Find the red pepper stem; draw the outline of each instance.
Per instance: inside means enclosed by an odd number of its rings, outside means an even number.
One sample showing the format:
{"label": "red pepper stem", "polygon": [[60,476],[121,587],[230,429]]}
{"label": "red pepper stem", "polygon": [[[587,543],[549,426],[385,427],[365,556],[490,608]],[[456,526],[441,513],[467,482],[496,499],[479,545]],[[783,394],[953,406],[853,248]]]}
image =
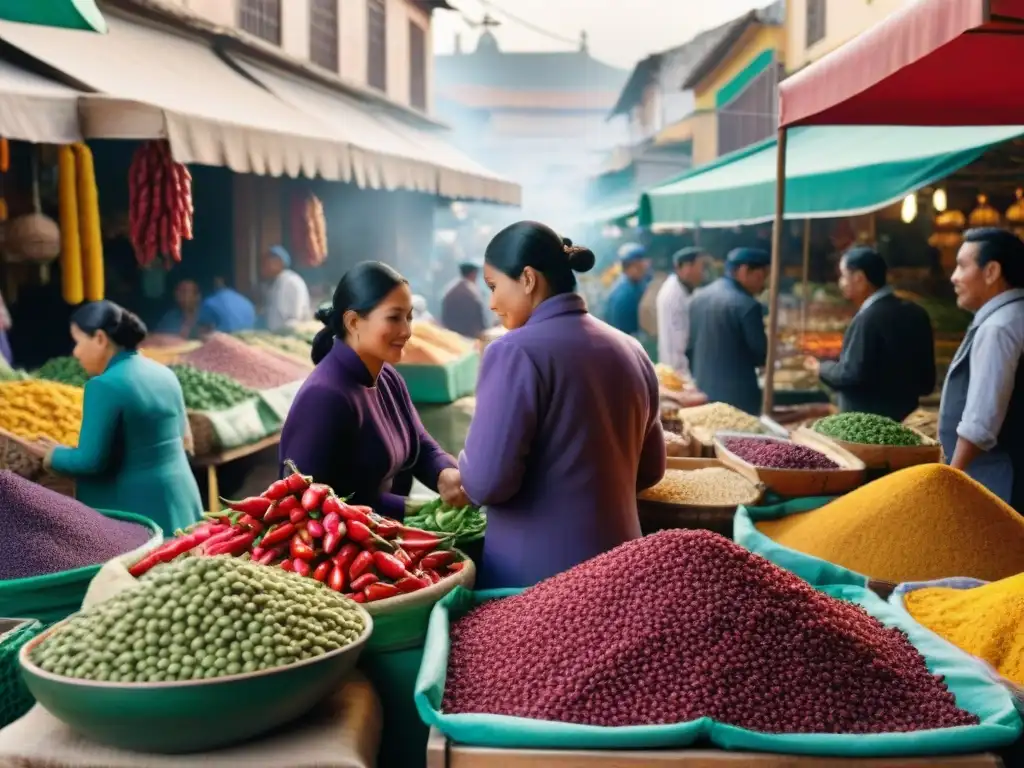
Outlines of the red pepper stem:
{"label": "red pepper stem", "polygon": [[371,539],[375,546],[388,552],[394,552],[396,548],[395,544],[383,538],[375,533],[371,530],[370,533]]}

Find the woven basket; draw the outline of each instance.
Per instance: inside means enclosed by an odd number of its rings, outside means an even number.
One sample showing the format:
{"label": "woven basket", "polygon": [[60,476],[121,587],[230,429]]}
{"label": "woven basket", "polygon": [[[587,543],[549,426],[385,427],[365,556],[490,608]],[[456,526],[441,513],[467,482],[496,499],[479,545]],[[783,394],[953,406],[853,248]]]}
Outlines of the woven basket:
{"label": "woven basket", "polygon": [[195,456],[206,456],[216,453],[220,447],[220,442],[213,425],[209,418],[201,412],[193,411],[188,411],[187,414],[192,435]]}
{"label": "woven basket", "polygon": [[43,459],[29,441],[0,429],[0,469],[7,470],[33,481],[44,487],[67,496],[75,497],[75,484],[72,478],[56,474],[43,468]]}

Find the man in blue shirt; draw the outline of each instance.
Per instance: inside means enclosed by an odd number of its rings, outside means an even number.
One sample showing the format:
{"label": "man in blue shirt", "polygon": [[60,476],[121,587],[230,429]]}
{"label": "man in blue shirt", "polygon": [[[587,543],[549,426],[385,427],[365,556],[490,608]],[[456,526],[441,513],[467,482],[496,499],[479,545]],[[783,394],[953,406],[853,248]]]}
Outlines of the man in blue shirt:
{"label": "man in blue shirt", "polygon": [[624,333],[635,336],[640,332],[639,313],[640,304],[649,280],[649,264],[645,249],[639,244],[631,243],[622,246],[618,254],[622,272],[608,296],[606,308],[606,322]]}
{"label": "man in blue shirt", "polygon": [[201,333],[221,332],[229,333],[256,328],[256,311],[252,302],[242,294],[227,286],[223,277],[217,276],[214,280],[214,291],[202,301],[199,312],[198,325]]}

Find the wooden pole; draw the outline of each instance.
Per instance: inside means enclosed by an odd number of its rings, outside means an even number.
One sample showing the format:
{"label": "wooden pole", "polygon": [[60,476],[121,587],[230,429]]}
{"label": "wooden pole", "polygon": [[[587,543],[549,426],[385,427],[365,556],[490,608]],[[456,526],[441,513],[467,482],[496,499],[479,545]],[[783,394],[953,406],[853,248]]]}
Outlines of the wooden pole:
{"label": "wooden pole", "polygon": [[770,287],[769,302],[766,367],[762,406],[763,415],[770,416],[772,412],[775,367],[778,355],[777,339],[778,335],[779,294],[784,228],[785,194],[785,172],[787,141],[787,128],[780,128],[778,132],[777,147],[775,213],[772,237],[772,248],[769,283]]}
{"label": "wooden pole", "polygon": [[811,219],[805,219],[804,224],[802,246],[802,296],[800,333],[802,337],[807,331],[808,318],[811,299],[809,295],[810,239],[811,241]]}

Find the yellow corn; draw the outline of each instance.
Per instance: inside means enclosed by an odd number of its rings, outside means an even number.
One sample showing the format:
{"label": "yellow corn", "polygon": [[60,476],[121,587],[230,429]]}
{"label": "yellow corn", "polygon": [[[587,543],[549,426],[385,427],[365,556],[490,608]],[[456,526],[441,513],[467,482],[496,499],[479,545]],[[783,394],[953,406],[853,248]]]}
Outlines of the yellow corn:
{"label": "yellow corn", "polygon": [[80,304],[84,299],[84,290],[81,246],[76,188],[76,173],[74,151],[70,146],[61,146],[58,150],[58,190],[61,245],[60,264],[61,269],[62,295],[65,302],[72,305]]}
{"label": "yellow corn", "polygon": [[28,440],[36,440],[42,437],[48,437],[63,445],[77,446],[82,418],[83,392],[81,388],[43,380],[24,380],[0,383],[0,428]]}
{"label": "yellow corn", "polygon": [[75,144],[77,203],[80,233],[84,297],[87,301],[98,301],[104,298],[105,281],[104,272],[103,249],[97,186],[96,185],[93,158],[90,148],[84,143]]}

